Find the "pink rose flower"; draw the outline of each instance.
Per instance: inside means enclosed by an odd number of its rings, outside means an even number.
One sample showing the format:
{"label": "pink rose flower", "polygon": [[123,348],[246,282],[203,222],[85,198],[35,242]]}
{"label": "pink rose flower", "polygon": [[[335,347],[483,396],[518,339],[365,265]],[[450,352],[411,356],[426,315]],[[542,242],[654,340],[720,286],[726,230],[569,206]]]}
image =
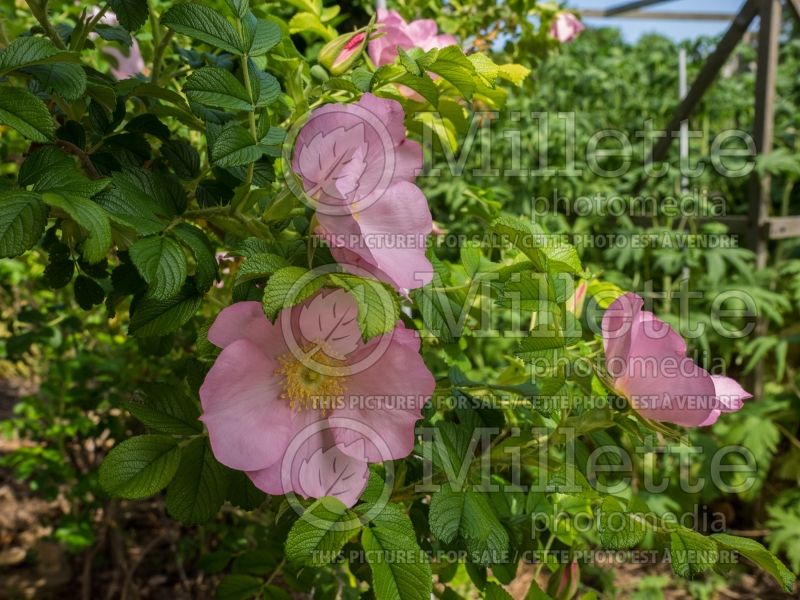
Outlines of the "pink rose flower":
{"label": "pink rose flower", "polygon": [[581,22],[574,14],[567,12],[560,12],[551,24],[550,32],[550,36],[562,43],[568,43],[575,39],[586,27]]}
{"label": "pink rose flower", "polygon": [[245,472],[257,487],[269,494],[280,495],[293,492],[308,499],[334,495],[350,507],[359,499],[368,479],[368,464],[403,458],[412,451],[415,439],[414,429],[422,407],[432,394],[436,383],[419,355],[420,342],[416,333],[399,322],[393,331],[364,343],[356,321],[357,309],[354,299],[342,290],[325,290],[300,304],[282,311],[274,325],[265,317],[260,302],[240,302],[223,309],[209,330],[208,340],[223,349],[199,389],[204,421],[214,456],[224,465]]}
{"label": "pink rose flower", "polygon": [[710,374],[686,355],[686,344],[680,335],[650,312],[642,310],[643,302],[642,297],[628,292],[616,300],[606,310],[602,322],[606,367],[616,391],[628,398],[635,409],[645,417],[684,426],[707,426],[713,424],[723,412],[735,412],[741,408],[744,400],[753,397],[731,378]]}
{"label": "pink rose flower", "polygon": [[398,55],[397,47],[407,50],[414,48],[420,48],[426,51],[436,48],[441,48],[458,44],[457,39],[451,35],[439,35],[436,22],[431,19],[425,19],[415,20],[408,23],[394,10],[388,11],[379,7],[377,14],[377,32],[384,34],[369,41],[368,52],[371,60],[377,67],[394,62]]}
{"label": "pink rose flower", "polygon": [[116,67],[110,67],[110,70],[115,79],[120,80],[127,79],[143,72],[145,68],[144,61],[141,54],[138,42],[134,39],[127,55],[117,48],[110,46],[104,46],[102,49],[103,53],[113,58],[116,62]]}
{"label": "pink rose flower", "polygon": [[299,134],[295,143],[292,168],[301,177],[304,190],[316,203],[317,232],[327,241],[333,256],[345,269],[360,275],[365,271],[399,289],[414,289],[429,283],[432,278],[432,267],[426,256],[427,236],[432,232],[432,218],[425,196],[415,184],[416,173],[422,166],[422,150],[419,144],[406,138],[403,109],[398,102],[366,94],[355,104],[329,104],[314,110]]}
{"label": "pink rose flower", "polygon": [[[112,46],[104,45],[100,50],[105,54],[113,58],[116,63],[116,67],[111,66],[110,70],[115,79],[120,80],[127,79],[144,72],[145,65],[138,42],[134,37],[127,54],[117,48]],[[117,16],[112,11],[108,11],[100,18],[100,23],[107,25],[114,26],[118,24]],[[95,7],[88,12],[89,17],[94,17],[100,9]],[[93,32],[90,36],[91,39],[98,39],[98,34]]]}

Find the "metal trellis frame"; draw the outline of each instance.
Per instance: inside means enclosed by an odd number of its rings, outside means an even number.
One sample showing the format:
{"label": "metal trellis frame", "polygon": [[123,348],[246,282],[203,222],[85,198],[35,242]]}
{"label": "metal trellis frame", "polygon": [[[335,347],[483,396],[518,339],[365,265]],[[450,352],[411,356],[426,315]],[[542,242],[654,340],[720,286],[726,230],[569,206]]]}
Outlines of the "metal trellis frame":
{"label": "metal trellis frame", "polygon": [[[758,32],[758,46],[753,133],[756,154],[769,155],[773,146],[775,93],[781,26],[782,0],[746,0],[739,11],[733,18],[730,26],[704,64],[688,92],[681,101],[666,127],[665,135],[655,144],[650,157],[650,163],[664,160],[674,137],[679,136],[681,123],[688,119],[757,16],[761,17]],[[800,237],[800,216],[770,217],[771,193],[771,178],[768,172],[760,175],[755,169],[751,176],[749,192],[749,208],[747,217],[728,217],[724,221],[740,231],[746,229],[748,246],[756,253],[756,268],[761,269],[767,265],[769,240]],[[616,17],[697,19],[696,13],[657,13],[638,10],[673,0],[638,0],[617,5],[603,11],[582,12],[587,16]],[[762,365],[757,365],[753,381],[754,397],[759,397],[763,391],[763,376]],[[800,21],[800,0],[784,0],[795,17]],[[634,185],[633,194],[639,194],[648,180],[644,176]],[[762,317],[757,323],[756,334],[766,333],[767,323]],[[705,13],[698,16],[708,19],[709,14]]]}

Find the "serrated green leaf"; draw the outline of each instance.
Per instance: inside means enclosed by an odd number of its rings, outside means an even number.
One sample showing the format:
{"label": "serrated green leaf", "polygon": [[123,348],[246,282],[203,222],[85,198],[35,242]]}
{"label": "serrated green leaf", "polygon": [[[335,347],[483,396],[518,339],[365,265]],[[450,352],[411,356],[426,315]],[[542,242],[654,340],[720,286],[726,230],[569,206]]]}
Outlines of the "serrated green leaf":
{"label": "serrated green leaf", "polygon": [[472,62],[470,62],[459,47],[455,46],[449,46],[439,50],[436,59],[427,69],[439,75],[458,90],[464,98],[471,99],[476,87],[474,79],[475,69]]}
{"label": "serrated green leaf", "polygon": [[151,496],[167,486],[175,474],[180,462],[181,452],[177,440],[169,436],[157,435],[142,435],[124,441],[113,448],[101,465],[99,472],[100,485],[112,496],[128,499],[141,499]]}
{"label": "serrated green leaf", "polygon": [[286,556],[289,561],[299,564],[320,566],[333,561],[346,542],[360,529],[360,522],[357,515],[345,507],[341,501],[333,497],[324,497],[311,504],[293,526],[288,535],[286,542]]}
{"label": "serrated green leaf", "polygon": [[215,516],[224,502],[227,477],[224,467],[218,463],[214,457],[207,437],[202,437],[194,440],[182,450],[180,464],[175,476],[167,489],[166,502],[167,509],[171,516],[184,523],[190,524],[205,523]]}
{"label": "serrated green leaf", "polygon": [[196,313],[202,302],[202,297],[192,288],[185,286],[181,293],[165,302],[154,299],[145,299],[132,308],[132,314],[129,327],[129,333],[140,337],[161,336],[175,331],[185,323]]}
{"label": "serrated green leaf", "polygon": [[186,257],[180,245],[170,237],[154,236],[140,239],[128,250],[133,263],[142,277],[149,286],[149,296],[157,300],[166,300],[176,295],[185,283],[188,272]]}
{"label": "serrated green leaf", "polygon": [[190,144],[186,142],[177,140],[168,140],[161,145],[160,151],[162,156],[166,159],[170,166],[178,177],[184,180],[190,180],[196,178],[200,173],[200,159],[199,154],[195,148]]}
{"label": "serrated green leaf", "polygon": [[277,271],[288,266],[288,262],[283,257],[269,253],[259,253],[248,256],[239,269],[235,283],[237,285],[255,279],[267,278]]}
{"label": "serrated green leaf", "polygon": [[0,124],[5,124],[15,129],[21,134],[27,138],[37,142],[46,142],[53,139],[55,134],[55,123],[45,104],[29,91],[5,85],[0,87]]}
{"label": "serrated green leaf", "polygon": [[234,122],[229,122],[219,133],[212,145],[211,154],[215,165],[221,167],[230,167],[249,164],[259,159],[262,155],[263,151],[245,128]]}
{"label": "serrated green leaf", "polygon": [[787,593],[792,593],[796,576],[774,555],[763,546],[754,540],[720,533],[711,535],[712,539],[723,548],[736,551],[774,577]]}
{"label": "serrated green leaf", "polygon": [[301,302],[323,287],[324,283],[324,277],[315,277],[302,285],[296,285],[299,279],[309,271],[301,267],[289,266],[276,271],[269,279],[263,295],[263,308],[265,313],[270,320],[274,320],[281,310],[295,305]]}
{"label": "serrated green leaf", "polygon": [[[281,91],[280,83],[273,75],[257,69],[252,70],[253,76],[253,84],[258,86],[258,92],[256,95],[256,106],[261,107],[270,105],[277,100],[280,95]],[[266,143],[263,138],[260,142]]]}
{"label": "serrated green leaf", "polygon": [[42,194],[42,199],[49,205],[64,211],[88,233],[87,237],[83,242],[82,249],[84,258],[90,263],[95,263],[105,258],[108,251],[112,244],[111,229],[107,214],[98,204],[91,200],[72,193],[62,193],[49,192]]}
{"label": "serrated green leaf", "polygon": [[202,431],[202,425],[198,419],[200,414],[197,406],[184,391],[174,385],[159,383],[151,383],[143,386],[134,396],[134,400],[124,403],[124,407],[140,421],[149,428],[162,433],[176,435],[196,435]]}
{"label": "serrated green leaf", "polygon": [[181,4],[170,7],[161,17],[161,23],[176,32],[238,55],[242,53],[242,40],[229,21],[212,8],[199,4]]}
{"label": "serrated green leaf", "polygon": [[186,81],[183,88],[187,96],[190,100],[218,108],[245,111],[253,111],[253,106],[249,99],[248,92],[235,76],[227,70],[215,67],[204,67],[194,72]]}
{"label": "serrated green leaf", "polygon": [[59,51],[48,38],[34,36],[15,38],[0,54],[0,74],[16,69],[37,65],[61,62],[75,62],[80,59],[77,53]]}
{"label": "serrated green leaf", "polygon": [[33,76],[42,88],[58,95],[69,101],[74,101],[79,99],[86,93],[87,79],[86,73],[81,65],[69,64],[43,64],[23,68],[24,72]]}
{"label": "serrated green leaf", "polygon": [[201,229],[185,223],[181,223],[173,229],[173,235],[190,249],[195,260],[195,278],[198,291],[203,292],[207,291],[215,281],[218,274],[216,257],[211,243],[206,235]]}
{"label": "serrated green leaf", "polygon": [[429,516],[431,531],[436,537],[448,544],[460,536],[466,541],[471,561],[481,565],[505,561],[509,542],[508,533],[499,521],[486,495],[467,489],[460,491],[454,491],[448,486],[444,486],[432,496]]}
{"label": "serrated green leaf", "polygon": [[377,600],[427,600],[431,597],[432,579],[431,567],[426,555],[420,548],[414,536],[410,519],[402,512],[394,509],[384,510],[383,518],[377,518],[363,531],[361,540],[372,574],[373,591]]}
{"label": "serrated green leaf", "polygon": [[357,319],[362,336],[366,340],[394,329],[400,316],[399,303],[397,299],[397,295],[384,284],[376,280],[368,280],[354,275],[344,274],[331,274],[328,279],[332,284],[344,289],[356,300],[357,308]]}
{"label": "serrated green leaf", "polygon": [[48,214],[47,206],[41,202],[39,194],[23,191],[0,192],[0,258],[11,257],[21,254],[33,246],[41,237],[44,232]]}
{"label": "serrated green leaf", "polygon": [[110,5],[121,25],[130,32],[139,29],[147,20],[149,13],[147,0],[109,0]]}
{"label": "serrated green leaf", "polygon": [[697,575],[712,567],[717,563],[719,555],[718,548],[715,541],[687,528],[679,527],[670,532],[670,555],[673,571],[679,576],[687,578]]}
{"label": "serrated green leaf", "polygon": [[599,512],[598,529],[600,540],[603,548],[615,550],[625,550],[635,547],[643,540],[645,533],[645,527],[636,514],[624,510],[620,502],[610,496],[604,499]]}
{"label": "serrated green leaf", "polygon": [[277,23],[269,20],[261,19],[250,19],[244,18],[245,51],[250,56],[257,56],[265,54],[280,42],[282,35],[281,30]]}

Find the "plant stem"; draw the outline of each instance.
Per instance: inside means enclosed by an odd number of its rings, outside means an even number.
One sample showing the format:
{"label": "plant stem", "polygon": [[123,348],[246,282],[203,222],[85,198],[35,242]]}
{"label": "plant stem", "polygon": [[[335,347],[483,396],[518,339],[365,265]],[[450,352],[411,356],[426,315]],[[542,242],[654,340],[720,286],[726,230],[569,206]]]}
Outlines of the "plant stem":
{"label": "plant stem", "polygon": [[163,57],[166,50],[174,35],[173,31],[169,30],[160,40],[154,51],[153,64],[151,75],[151,82],[157,84],[160,76]]}
{"label": "plant stem", "polygon": [[61,50],[67,50],[67,46],[61,38],[58,33],[49,20],[47,12],[47,1],[45,0],[40,4],[32,0],[26,0],[26,3],[34,16],[44,30],[47,35],[53,42],[55,46]]}

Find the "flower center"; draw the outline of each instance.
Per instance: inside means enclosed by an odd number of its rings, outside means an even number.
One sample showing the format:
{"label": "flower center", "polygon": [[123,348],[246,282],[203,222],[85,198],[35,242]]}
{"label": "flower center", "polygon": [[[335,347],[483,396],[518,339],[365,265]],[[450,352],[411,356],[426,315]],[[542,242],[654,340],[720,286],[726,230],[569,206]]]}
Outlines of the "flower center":
{"label": "flower center", "polygon": [[279,365],[273,373],[284,377],[284,390],[281,397],[288,400],[290,408],[296,411],[309,410],[319,410],[324,414],[333,409],[344,393],[347,378],[343,361],[331,357],[321,348],[317,346],[299,358],[291,351],[277,358]]}

